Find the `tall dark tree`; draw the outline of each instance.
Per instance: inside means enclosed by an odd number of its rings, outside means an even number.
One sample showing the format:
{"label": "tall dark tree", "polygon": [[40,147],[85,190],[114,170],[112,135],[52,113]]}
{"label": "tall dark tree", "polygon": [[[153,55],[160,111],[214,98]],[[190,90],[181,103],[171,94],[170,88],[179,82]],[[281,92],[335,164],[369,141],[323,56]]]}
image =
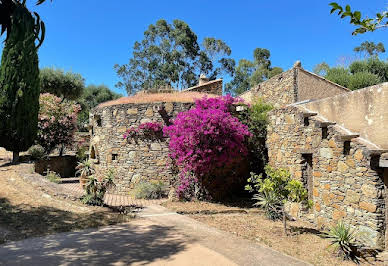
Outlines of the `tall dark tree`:
{"label": "tall dark tree", "polygon": [[262,48],[256,48],[253,53],[253,61],[245,59],[241,59],[235,69],[233,79],[225,86],[225,90],[229,93],[236,95],[238,95],[246,91],[255,86],[263,81],[283,72],[283,69],[279,67],[272,67],[270,59],[270,51],[266,49]]}
{"label": "tall dark tree", "polygon": [[130,59],[128,64],[113,66],[121,80],[116,86],[120,88],[126,89],[127,93],[131,94],[139,90],[150,90],[166,86],[169,86],[180,89],[196,85],[198,78],[201,73],[207,74],[212,80],[223,73],[230,73],[234,67],[234,60],[227,57],[231,54],[231,50],[223,41],[212,38],[205,38],[202,49],[197,40],[197,36],[185,22],[180,20],[174,20],[171,25],[165,20],[162,19],[157,21],[155,25],[151,24],[144,33],[144,39],[139,42],[135,42],[133,49],[133,55]]}
{"label": "tall dark tree", "polygon": [[50,93],[55,95],[59,97],[71,100],[75,100],[79,98],[82,94],[85,87],[85,80],[80,74],[71,72],[65,72],[60,69],[48,68],[44,68],[40,70],[41,89],[41,93]]}
{"label": "tall dark tree", "polygon": [[[13,151],[13,162],[17,162],[19,158],[19,152],[27,150],[32,145],[37,133],[37,128],[39,104],[39,75],[37,47],[41,44],[43,37],[38,37],[41,28],[41,24],[39,18],[34,18],[26,7],[24,2],[13,1],[12,14],[9,24],[6,28],[8,37],[5,43],[0,69],[0,145],[8,150]],[[39,41],[38,45],[34,42],[38,39]]]}

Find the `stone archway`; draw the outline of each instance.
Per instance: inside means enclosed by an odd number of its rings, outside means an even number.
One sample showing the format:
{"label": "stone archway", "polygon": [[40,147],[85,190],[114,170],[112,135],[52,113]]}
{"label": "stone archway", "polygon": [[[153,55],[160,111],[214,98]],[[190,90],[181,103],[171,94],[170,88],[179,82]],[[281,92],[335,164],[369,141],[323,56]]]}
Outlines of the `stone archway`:
{"label": "stone archway", "polygon": [[98,164],[99,162],[99,154],[97,148],[96,149],[95,145],[91,145],[91,147],[89,155],[90,160],[95,164]]}

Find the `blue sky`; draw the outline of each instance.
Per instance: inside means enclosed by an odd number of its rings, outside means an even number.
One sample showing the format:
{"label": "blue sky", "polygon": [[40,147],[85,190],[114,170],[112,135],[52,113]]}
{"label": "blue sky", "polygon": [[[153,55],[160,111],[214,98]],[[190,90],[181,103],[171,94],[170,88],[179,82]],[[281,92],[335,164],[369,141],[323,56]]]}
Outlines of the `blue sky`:
{"label": "blue sky", "polygon": [[[350,58],[354,57],[353,48],[366,40],[384,43],[388,49],[388,30],[356,36],[350,35],[354,27],[345,20],[340,20],[338,16],[330,15],[329,1],[321,0],[310,1],[306,0],[291,1],[287,0],[276,0],[268,1],[260,0],[220,1],[216,0],[208,1],[203,0],[189,1],[170,1],[144,0],[140,1],[120,0],[55,0],[36,7],[31,5],[33,1],[29,0],[32,9],[40,14],[47,26],[46,39],[39,52],[41,67],[52,66],[80,73],[84,76],[87,84],[105,84],[117,92],[126,93],[113,87],[118,80],[113,68],[114,63],[124,64],[130,59],[132,45],[137,40],[141,40],[148,25],[162,18],[167,20],[180,19],[188,23],[199,39],[210,36],[224,40],[232,48],[232,57],[238,60],[244,58],[251,59],[254,48],[259,47],[270,49],[273,66],[279,66],[285,69],[290,68],[296,60],[301,60],[304,69],[310,70],[318,63],[325,61],[331,65],[341,62],[340,57]],[[349,3],[353,9],[359,9],[370,16],[388,7],[386,0],[347,0],[349,1],[337,1],[342,4]]]}

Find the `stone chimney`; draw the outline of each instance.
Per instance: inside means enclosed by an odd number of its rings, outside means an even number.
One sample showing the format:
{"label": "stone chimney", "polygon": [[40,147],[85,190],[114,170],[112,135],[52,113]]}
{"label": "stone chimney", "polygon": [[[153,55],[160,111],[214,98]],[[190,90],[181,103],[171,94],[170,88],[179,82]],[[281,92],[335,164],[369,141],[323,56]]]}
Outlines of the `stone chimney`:
{"label": "stone chimney", "polygon": [[296,68],[296,67],[301,68],[302,67],[301,60],[300,62],[299,60],[295,62],[293,67]]}
{"label": "stone chimney", "polygon": [[197,85],[201,85],[206,83],[209,82],[209,79],[207,78],[205,74],[201,74],[199,78],[199,84]]}

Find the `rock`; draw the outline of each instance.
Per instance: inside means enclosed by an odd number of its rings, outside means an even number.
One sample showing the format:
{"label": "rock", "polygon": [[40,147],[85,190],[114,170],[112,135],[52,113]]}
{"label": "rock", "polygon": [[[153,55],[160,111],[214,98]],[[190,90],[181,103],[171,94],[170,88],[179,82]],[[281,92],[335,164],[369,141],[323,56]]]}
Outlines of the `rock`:
{"label": "rock", "polygon": [[321,148],[320,151],[320,156],[324,158],[329,159],[333,158],[333,153],[332,149],[328,148]]}
{"label": "rock", "polygon": [[335,220],[340,220],[344,218],[345,216],[346,218],[346,214],[345,211],[339,210],[337,210],[337,209],[333,211],[332,219],[333,218]]}
{"label": "rock", "polygon": [[339,171],[343,173],[347,172],[349,168],[348,165],[341,161],[339,161],[337,166]]}
{"label": "rock", "polygon": [[360,208],[366,210],[366,211],[374,213],[376,211],[377,207],[377,206],[371,203],[365,202],[360,202],[360,205],[359,203]]}
{"label": "rock", "polygon": [[354,154],[354,159],[358,160],[356,161],[361,161],[363,158],[363,153],[361,149],[358,149]]}
{"label": "rock", "polygon": [[151,150],[155,151],[159,151],[163,149],[162,148],[160,144],[158,143],[152,143],[151,146]]}
{"label": "rock", "polygon": [[345,203],[349,202],[352,203],[358,203],[360,199],[360,195],[358,193],[351,190],[347,190],[345,199]]}
{"label": "rock", "polygon": [[150,117],[154,116],[153,115],[153,111],[152,107],[150,107],[146,110],[145,115],[145,116]]}
{"label": "rock", "polygon": [[128,154],[128,159],[130,160],[134,160],[136,157],[136,151],[130,151]]}
{"label": "rock", "polygon": [[136,115],[138,113],[138,109],[136,108],[131,108],[127,109],[127,114],[130,115]]}
{"label": "rock", "polygon": [[362,185],[361,189],[364,195],[370,198],[373,198],[377,196],[378,192],[376,187],[366,184]]}

